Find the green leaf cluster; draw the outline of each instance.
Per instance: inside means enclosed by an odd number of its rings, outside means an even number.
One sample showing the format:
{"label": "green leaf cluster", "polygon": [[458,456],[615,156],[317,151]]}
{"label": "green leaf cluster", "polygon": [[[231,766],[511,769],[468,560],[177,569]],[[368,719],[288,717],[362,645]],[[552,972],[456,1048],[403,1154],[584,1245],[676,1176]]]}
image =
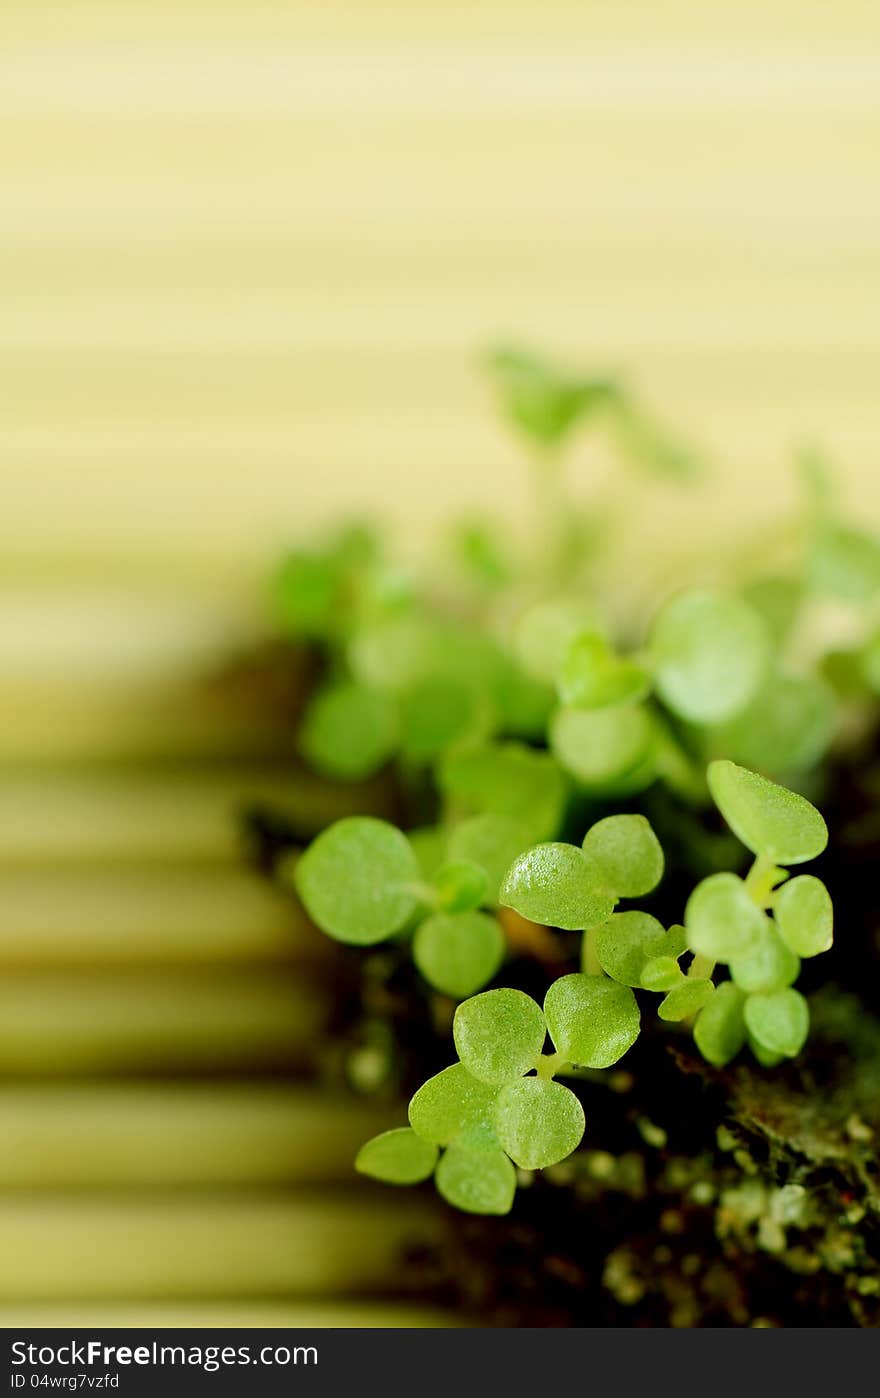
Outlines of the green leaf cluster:
{"label": "green leaf cluster", "polygon": [[[809,1029],[809,1007],[796,987],[802,960],[826,952],[834,936],[831,897],[818,876],[799,869],[822,855],[826,824],[802,791],[821,790],[813,775],[840,736],[875,713],[880,686],[880,540],[841,517],[832,478],[819,452],[800,458],[804,503],[788,565],[769,558],[721,583],[699,581],[658,599],[643,617],[611,607],[586,570],[615,524],[600,508],[585,509],[567,490],[562,457],[587,428],[640,471],[685,480],[700,464],[616,378],[581,374],[519,349],[503,349],[488,364],[505,414],[530,449],[537,489],[531,539],[518,541],[495,521],[468,519],[447,536],[444,573],[399,564],[375,534],[357,525],[286,556],[272,584],[272,609],[285,635],[307,651],[316,680],[294,739],[301,759],[332,781],[359,783],[383,773],[379,784],[352,789],[352,808],[387,781],[402,828],[365,813],[337,821],[278,866],[316,924],[337,941],[363,948],[393,942],[432,990],[459,1003],[453,1025],[459,1061],[424,1085],[410,1103],[410,1125],[369,1141],[356,1160],[359,1171],[401,1185],[433,1178],[447,1201],[472,1212],[505,1213],[512,1205],[519,1170],[543,1169],[575,1150],[585,1129],[580,1101],[556,1076],[611,1066],[635,1042],[641,1023],[637,997],[650,997],[666,1033],[692,1032],[698,1052],[721,1069],[746,1046],[766,1068],[800,1053]],[[548,938],[567,971],[550,984],[542,1005],[513,987],[497,988],[510,945],[546,967]],[[812,664],[825,598],[846,615],[848,630]],[[674,865],[662,896],[682,901],[668,913],[653,897],[669,859]],[[754,856],[749,872],[739,873],[737,840]],[[716,831],[711,801],[731,833]],[[435,1003],[438,1023],[452,1007]]]}
{"label": "green leaf cluster", "polygon": [[[490,990],[459,1005],[452,1030],[459,1061],[429,1080],[416,1092],[409,1105],[410,1128],[377,1137],[363,1148],[356,1163],[363,1172],[393,1183],[417,1182],[434,1173],[437,1190],[451,1205],[471,1213],[504,1214],[512,1207],[517,1181],[516,1168],[527,1171],[547,1168],[566,1158],[580,1144],[586,1125],[579,1097],[554,1077],[574,1065],[607,1068],[625,1053],[638,1036],[639,1012],[631,990],[602,978],[573,973],[558,980],[549,989],[542,1009],[530,996],[514,989]],[[555,1050],[550,1055],[542,1053],[548,1034]]]}

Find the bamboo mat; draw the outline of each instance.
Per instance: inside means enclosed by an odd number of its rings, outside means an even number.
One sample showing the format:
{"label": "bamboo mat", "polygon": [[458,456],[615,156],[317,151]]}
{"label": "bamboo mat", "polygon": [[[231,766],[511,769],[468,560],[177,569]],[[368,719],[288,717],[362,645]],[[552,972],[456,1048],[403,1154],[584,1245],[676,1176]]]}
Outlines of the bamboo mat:
{"label": "bamboo mat", "polygon": [[[185,663],[174,643],[176,608],[144,614],[121,586],[114,594],[126,637],[127,662],[119,667],[115,632],[100,642],[88,599],[59,588],[57,609],[89,642],[68,657],[34,638],[0,681],[6,723],[0,790],[0,1324],[249,1325],[402,1325],[452,1323],[452,1318],[418,1304],[404,1259],[409,1248],[429,1246],[437,1231],[436,1213],[408,1193],[400,1198],[355,1176],[351,1161],[361,1141],[391,1122],[386,1111],[318,1091],[309,1078],[308,1059],[326,1031],[328,942],[309,926],[292,900],[272,890],[247,864],[238,824],[242,805],[270,798],[305,819],[330,819],[370,793],[334,792],[289,772],[290,735],[267,713],[262,747],[276,749],[278,761],[240,751],[242,728],[238,721],[215,726],[211,746],[184,755],[168,695],[197,697],[207,674],[228,673],[229,654],[198,648]],[[15,760],[15,737],[26,727],[36,752],[63,718],[64,700],[90,714],[52,761]],[[127,711],[142,688],[139,760]],[[59,707],[22,706],[23,693],[43,694],[54,686]],[[121,682],[125,702],[102,704]]]}
{"label": "bamboo mat", "polygon": [[[876,384],[880,367],[880,9],[870,0],[586,0],[322,0],[322,4],[133,0],[6,0],[0,25],[0,119],[4,124],[0,348],[5,467],[0,541],[5,559],[42,576],[48,564],[102,574],[110,559],[134,574],[193,573],[230,595],[284,538],[341,509],[377,509],[418,539],[454,506],[523,515],[523,462],[497,423],[474,357],[487,340],[514,336],[632,376],[659,410],[707,447],[718,468],[711,492],[647,494],[630,502],[633,558],[653,547],[694,551],[702,538],[770,519],[795,496],[787,457],[803,437],[822,437],[838,458],[854,509],[880,515]],[[575,469],[585,485],[596,463],[586,452]]]}

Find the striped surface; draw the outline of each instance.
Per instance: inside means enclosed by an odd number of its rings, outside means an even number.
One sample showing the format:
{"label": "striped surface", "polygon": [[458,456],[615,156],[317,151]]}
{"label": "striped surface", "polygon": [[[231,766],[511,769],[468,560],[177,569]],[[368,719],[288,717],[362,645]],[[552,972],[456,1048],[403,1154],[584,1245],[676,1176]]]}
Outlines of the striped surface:
{"label": "striped surface", "polygon": [[880,513],[876,385],[880,356],[880,11],[866,0],[736,0],[589,0],[452,0],[452,4],[327,0],[320,5],[169,0],[120,6],[101,0],[6,0],[0,56],[0,117],[4,125],[0,353],[5,449],[2,554],[39,573],[48,551],[102,580],[108,568],[201,572],[227,591],[283,537],[342,507],[380,508],[417,533],[454,504],[522,508],[522,462],[495,422],[472,356],[490,337],[515,334],[633,374],[654,402],[706,443],[719,461],[715,488],[692,499],[667,494],[635,511],[633,548],[642,553],[647,535],[693,548],[696,528],[770,516],[792,496],[784,456],[803,435],[823,436],[838,454],[856,506]]}
{"label": "striped surface", "polygon": [[[54,712],[16,707],[15,686],[41,693],[46,686],[84,713],[124,681],[125,694],[147,696],[171,677],[180,703],[197,688],[207,657],[183,658],[174,639],[174,611],[152,610],[146,626],[136,601],[121,587],[115,595],[129,661],[120,667],[115,633],[90,632],[90,604],[72,588],[44,597],[45,628],[14,654],[0,683],[0,702],[11,716],[0,780],[0,1324],[379,1325],[449,1324],[454,1318],[419,1304],[407,1255],[437,1238],[438,1216],[419,1196],[395,1196],[356,1177],[351,1160],[364,1138],[399,1120],[399,1111],[320,1090],[310,1066],[328,1031],[333,948],[306,920],[296,904],[249,868],[239,824],[244,805],[269,800],[306,826],[379,802],[376,790],[330,788],[292,770],[290,731],[273,712],[242,691],[228,666],[231,652],[214,644],[208,668],[229,676],[217,689],[230,720],[247,708],[265,754],[256,761],[235,722],[221,728],[212,747],[181,748],[179,729],[168,757],[164,724],[175,720],[175,703],[148,712],[150,741],[139,756],[131,747],[126,703],[77,735],[52,762],[14,761],[15,737],[28,725],[35,751],[53,735]],[[65,654],[52,644],[65,618],[89,643]],[[7,636],[22,618],[8,607],[4,620]]]}

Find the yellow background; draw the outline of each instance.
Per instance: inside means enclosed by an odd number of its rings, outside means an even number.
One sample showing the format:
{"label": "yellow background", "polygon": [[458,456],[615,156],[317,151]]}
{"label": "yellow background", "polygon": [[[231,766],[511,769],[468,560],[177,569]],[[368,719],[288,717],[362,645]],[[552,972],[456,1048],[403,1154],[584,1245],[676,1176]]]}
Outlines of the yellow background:
{"label": "yellow background", "polygon": [[[265,754],[291,740],[204,676],[255,625],[255,583],[279,543],[339,511],[365,506],[391,518],[417,543],[454,507],[485,505],[524,519],[523,461],[496,419],[475,359],[481,346],[508,336],[631,378],[666,419],[702,442],[715,464],[711,484],[691,493],[657,490],[640,502],[628,548],[642,558],[709,552],[775,521],[794,498],[790,448],[805,437],[828,443],[855,515],[880,515],[880,6],[869,0],[409,0],[265,0],[5,0],[0,17],[0,1193],[0,1317],[374,1321],[387,1316],[358,1300],[386,1284],[396,1229],[422,1228],[384,1193],[354,1194],[349,1160],[365,1123],[277,1077],[277,1063],[302,1050],[304,965],[314,948],[245,865],[235,835],[235,805],[277,779]],[[584,485],[592,467],[588,452],[575,465]]]}
{"label": "yellow background", "polygon": [[39,566],[55,552],[102,569],[111,559],[219,570],[264,559],[269,545],[343,505],[380,508],[414,531],[454,505],[494,502],[521,489],[517,452],[495,423],[474,353],[497,336],[515,336],[592,366],[623,368],[670,420],[689,428],[719,463],[711,494],[662,502],[650,522],[686,542],[707,517],[727,528],[769,513],[792,495],[786,453],[802,437],[821,437],[838,458],[856,508],[879,509],[877,377],[880,357],[880,10],[867,0],[715,0],[412,0],[106,3],[9,0],[3,7],[0,93],[3,254],[0,339],[5,481],[0,536],[3,556]]}

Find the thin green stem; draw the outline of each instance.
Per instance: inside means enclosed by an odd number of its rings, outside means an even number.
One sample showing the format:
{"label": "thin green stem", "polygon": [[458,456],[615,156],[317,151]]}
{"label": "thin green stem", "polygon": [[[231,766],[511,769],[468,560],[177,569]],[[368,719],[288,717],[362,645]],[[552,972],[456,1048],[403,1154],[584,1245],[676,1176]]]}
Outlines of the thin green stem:
{"label": "thin green stem", "polygon": [[541,1055],[536,1066],[537,1077],[545,1081],[551,1081],[555,1075],[571,1065],[562,1053],[557,1053]]}
{"label": "thin green stem", "polygon": [[589,975],[603,975],[604,971],[597,953],[597,942],[598,928],[594,927],[583,931],[582,962],[583,971]]}
{"label": "thin green stem", "polygon": [[745,880],[745,886],[752,900],[763,910],[767,908],[771,902],[773,888],[779,873],[777,867],[771,859],[764,855],[758,855],[755,860]]}

